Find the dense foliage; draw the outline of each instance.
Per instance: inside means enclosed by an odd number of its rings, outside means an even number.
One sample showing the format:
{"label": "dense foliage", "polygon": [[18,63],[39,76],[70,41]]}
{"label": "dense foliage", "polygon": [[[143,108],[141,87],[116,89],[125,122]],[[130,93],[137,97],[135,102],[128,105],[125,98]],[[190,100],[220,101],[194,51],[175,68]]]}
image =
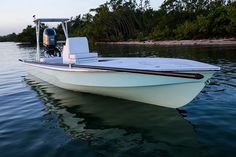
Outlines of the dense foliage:
{"label": "dense foliage", "polygon": [[[36,36],[35,27],[34,27],[30,25],[28,25],[21,33],[17,34],[13,33],[5,36],[1,36],[0,38],[0,42],[6,42],[10,41],[19,42],[26,42],[35,43],[36,41]],[[40,29],[41,29],[41,35],[40,35],[42,38],[42,34],[43,30],[47,27],[43,24]]]}
{"label": "dense foliage", "polygon": [[[80,15],[72,19],[72,20],[69,24],[69,28],[72,36],[87,36],[94,41],[113,41],[136,40],[153,40],[176,39],[192,39],[213,38],[236,37],[236,2],[232,0],[165,0],[164,2],[158,10],[154,10],[150,7],[149,0],[111,0],[95,9],[91,9],[89,13],[82,16]],[[0,38],[0,41],[7,41],[11,40],[16,41],[30,41],[35,40],[35,35],[33,27],[29,26],[17,35],[13,33],[7,36]],[[62,30],[60,26],[58,26],[59,37],[61,36]]]}

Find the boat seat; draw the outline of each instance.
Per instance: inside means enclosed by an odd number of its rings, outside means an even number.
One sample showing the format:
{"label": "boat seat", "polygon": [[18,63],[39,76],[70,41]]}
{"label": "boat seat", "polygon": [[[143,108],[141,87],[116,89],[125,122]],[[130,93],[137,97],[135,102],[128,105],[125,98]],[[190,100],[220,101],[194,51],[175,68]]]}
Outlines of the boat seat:
{"label": "boat seat", "polygon": [[97,62],[98,53],[91,53],[89,52],[89,48],[88,41],[86,37],[72,37],[74,38],[69,38],[66,40],[66,44],[63,49],[63,55],[62,53],[63,59],[63,63],[66,64],[78,64],[86,62]]}

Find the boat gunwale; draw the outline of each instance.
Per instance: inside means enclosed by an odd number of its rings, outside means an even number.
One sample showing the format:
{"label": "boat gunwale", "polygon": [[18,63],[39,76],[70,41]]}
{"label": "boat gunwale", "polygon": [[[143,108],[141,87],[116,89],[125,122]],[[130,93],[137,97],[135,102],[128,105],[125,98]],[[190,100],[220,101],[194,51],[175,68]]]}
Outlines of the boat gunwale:
{"label": "boat gunwale", "polygon": [[[21,61],[21,62],[33,65],[43,65],[42,68],[51,69],[62,71],[70,70],[70,72],[77,72],[72,70],[76,70],[71,68],[79,68],[86,69],[90,69],[90,71],[86,71],[87,72],[97,72],[98,69],[101,72],[120,72],[133,73],[142,74],[155,75],[171,77],[177,77],[190,79],[194,79],[199,80],[204,78],[204,76],[202,74],[198,73],[185,73],[188,72],[193,72],[189,70],[183,71],[162,71],[144,70],[137,69],[119,68],[110,67],[98,66],[81,65],[69,64],[50,63],[41,62],[33,61],[22,60],[20,59],[18,60]],[[56,66],[63,67],[68,67],[68,69],[61,69],[50,67],[51,68],[43,66],[46,65]],[[213,71],[218,71],[216,70],[203,70],[199,71],[199,70],[196,72]],[[95,71],[91,71],[92,70],[97,70]]]}

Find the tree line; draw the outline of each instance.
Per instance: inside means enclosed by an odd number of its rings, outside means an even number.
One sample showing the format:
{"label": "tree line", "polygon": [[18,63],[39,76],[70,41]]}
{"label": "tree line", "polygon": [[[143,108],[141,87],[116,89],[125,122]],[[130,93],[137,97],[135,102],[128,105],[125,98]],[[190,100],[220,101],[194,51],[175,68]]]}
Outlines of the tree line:
{"label": "tree line", "polygon": [[[70,36],[87,36],[93,41],[118,41],[137,40],[141,41],[146,40],[161,40],[184,39],[197,39],[220,38],[225,38],[236,37],[236,2],[233,0],[165,0],[158,10],[151,8],[149,0],[111,0],[92,10],[88,13],[83,15],[79,15],[71,20],[69,23]],[[17,34],[14,33],[6,36],[0,37],[0,41],[15,41],[24,42],[35,41],[35,31],[33,26],[27,26],[21,33]],[[59,39],[62,39],[62,29],[60,25],[56,28],[57,30]]]}

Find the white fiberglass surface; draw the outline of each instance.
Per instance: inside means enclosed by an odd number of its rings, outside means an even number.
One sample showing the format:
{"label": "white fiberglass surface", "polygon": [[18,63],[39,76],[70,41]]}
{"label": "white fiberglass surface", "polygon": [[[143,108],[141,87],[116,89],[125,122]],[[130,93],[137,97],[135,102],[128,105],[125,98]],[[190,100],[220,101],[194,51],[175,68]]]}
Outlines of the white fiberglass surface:
{"label": "white fiberglass surface", "polygon": [[97,62],[84,63],[81,65],[96,66],[106,67],[121,68],[135,69],[144,70],[165,71],[191,71],[210,70],[220,70],[220,68],[216,66],[200,62],[189,60],[183,59],[163,58],[98,58],[99,61]]}
{"label": "white fiberglass surface", "polygon": [[216,66],[211,65],[195,61],[183,59],[163,58],[99,58],[102,59],[100,60],[105,59],[109,61],[101,62],[87,63],[86,65],[102,66],[111,67],[125,68],[134,69],[150,70],[163,71],[172,71],[191,70],[219,70],[220,68]]}

